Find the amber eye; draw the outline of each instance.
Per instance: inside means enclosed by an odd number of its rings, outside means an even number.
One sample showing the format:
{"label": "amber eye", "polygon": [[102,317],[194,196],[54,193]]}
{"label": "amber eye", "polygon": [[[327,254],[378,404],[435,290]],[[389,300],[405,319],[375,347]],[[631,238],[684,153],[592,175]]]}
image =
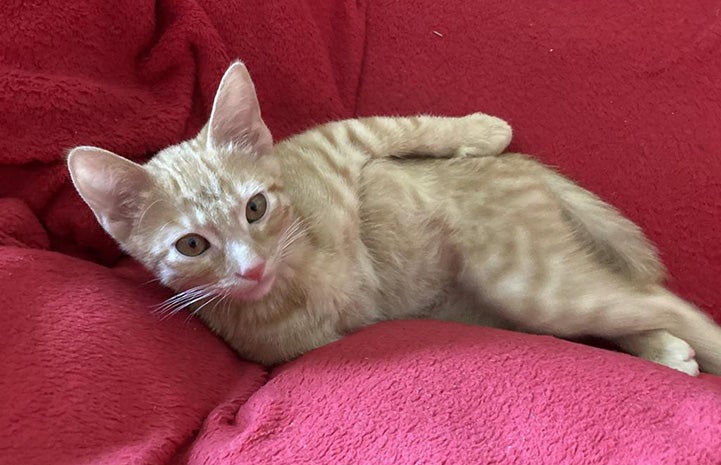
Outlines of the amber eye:
{"label": "amber eye", "polygon": [[266,211],[267,207],[267,201],[264,195],[259,193],[252,197],[248,202],[246,206],[246,218],[249,223],[253,223],[261,219],[264,215]]}
{"label": "amber eye", "polygon": [[175,244],[176,249],[182,254],[186,256],[193,257],[198,256],[208,249],[210,246],[209,242],[203,237],[197,234],[188,234],[179,239]]}

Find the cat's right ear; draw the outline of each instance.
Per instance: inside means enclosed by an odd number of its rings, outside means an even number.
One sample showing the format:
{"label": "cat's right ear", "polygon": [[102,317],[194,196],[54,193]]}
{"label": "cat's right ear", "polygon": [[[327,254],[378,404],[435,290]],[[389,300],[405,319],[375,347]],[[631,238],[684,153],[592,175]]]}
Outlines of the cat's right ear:
{"label": "cat's right ear", "polygon": [[81,197],[89,206],[104,229],[119,242],[125,241],[130,234],[133,226],[143,207],[145,198],[151,187],[150,177],[144,167],[108,151],[96,147],[80,146],[70,151],[67,161],[72,181]]}
{"label": "cat's right ear", "polygon": [[222,78],[216,95],[208,125],[208,136],[207,141],[209,148],[216,148],[238,145],[248,146],[256,154],[266,154],[272,149],[272,137],[270,132],[261,117],[260,107],[253,82],[244,64],[237,60],[227,69]]}

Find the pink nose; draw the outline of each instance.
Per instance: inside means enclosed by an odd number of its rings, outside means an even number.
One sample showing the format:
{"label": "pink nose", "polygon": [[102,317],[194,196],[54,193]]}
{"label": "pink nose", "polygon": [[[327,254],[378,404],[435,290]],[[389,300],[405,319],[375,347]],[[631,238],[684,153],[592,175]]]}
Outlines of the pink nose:
{"label": "pink nose", "polygon": [[256,282],[261,280],[263,276],[265,267],[265,262],[261,262],[249,269],[241,273],[236,273],[237,276],[243,279],[251,281],[256,281]]}

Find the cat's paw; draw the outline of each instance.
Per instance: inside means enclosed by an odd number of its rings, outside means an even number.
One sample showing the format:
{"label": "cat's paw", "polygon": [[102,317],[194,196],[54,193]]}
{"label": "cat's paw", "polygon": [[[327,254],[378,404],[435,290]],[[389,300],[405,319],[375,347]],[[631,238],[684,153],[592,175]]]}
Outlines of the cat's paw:
{"label": "cat's paw", "polygon": [[645,358],[673,369],[679,370],[692,376],[699,376],[699,367],[695,357],[695,353],[692,347],[688,343],[681,339],[672,336],[672,338],[667,338],[663,347],[658,347],[650,354]]}
{"label": "cat's paw", "polygon": [[455,156],[460,157],[471,157],[494,156],[498,155],[504,151],[508,146],[512,138],[512,129],[508,123],[501,119],[482,113],[475,113],[464,117],[460,119],[465,123],[464,129],[465,133],[466,143],[456,150]]}

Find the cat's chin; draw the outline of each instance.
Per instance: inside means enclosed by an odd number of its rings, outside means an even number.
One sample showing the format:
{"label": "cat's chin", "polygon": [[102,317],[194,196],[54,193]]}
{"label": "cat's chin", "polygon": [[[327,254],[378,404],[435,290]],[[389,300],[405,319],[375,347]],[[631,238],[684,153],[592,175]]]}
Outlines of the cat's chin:
{"label": "cat's chin", "polygon": [[275,273],[269,273],[258,282],[258,283],[251,286],[246,286],[237,288],[232,291],[232,295],[236,300],[243,301],[257,301],[263,299],[271,290],[276,278]]}

